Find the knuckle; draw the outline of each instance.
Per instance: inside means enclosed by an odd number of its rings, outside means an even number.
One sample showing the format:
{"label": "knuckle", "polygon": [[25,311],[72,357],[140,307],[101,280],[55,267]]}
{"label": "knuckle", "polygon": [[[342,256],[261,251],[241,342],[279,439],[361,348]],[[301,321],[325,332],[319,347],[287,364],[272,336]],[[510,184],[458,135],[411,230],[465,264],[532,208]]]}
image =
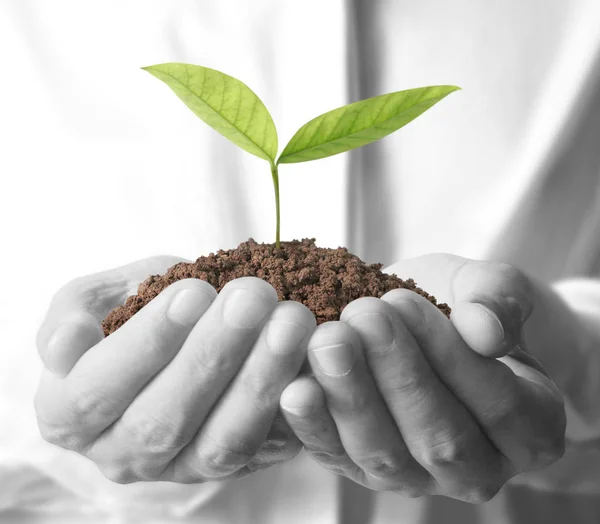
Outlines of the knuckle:
{"label": "knuckle", "polygon": [[559,460],[564,455],[566,448],[565,438],[563,434],[553,438],[547,437],[540,439],[541,442],[532,443],[527,447],[530,457],[532,457],[530,462],[533,467],[538,468],[543,468],[549,466]]}
{"label": "knuckle", "polygon": [[426,495],[430,495],[430,492],[421,487],[414,486],[402,484],[391,491],[403,497],[413,499],[420,498]]}
{"label": "knuckle", "polygon": [[326,451],[319,447],[312,445],[306,445],[305,443],[305,448],[313,457],[320,462],[330,464],[338,464],[343,463],[346,458],[345,450],[339,449],[334,449]]}
{"label": "knuckle", "polygon": [[281,388],[279,383],[269,380],[257,373],[245,373],[238,378],[241,388],[246,393],[246,398],[251,399],[250,404],[259,407],[261,411],[266,410],[278,406],[281,393]]}
{"label": "knuckle", "polygon": [[367,392],[351,390],[345,397],[337,399],[336,406],[331,405],[330,410],[357,413],[363,413],[373,409],[374,403],[374,399],[372,394]]}
{"label": "knuckle", "polygon": [[288,461],[295,457],[302,449],[302,444],[296,439],[291,439],[284,442],[266,441],[262,444],[252,458],[247,462],[246,467],[253,471],[265,468]]}
{"label": "knuckle", "polygon": [[131,446],[135,449],[143,450],[144,457],[151,457],[153,463],[161,459],[166,462],[175,455],[188,443],[188,439],[175,423],[170,423],[167,417],[160,415],[152,415],[148,413],[137,414],[137,415],[122,419],[121,425]]}
{"label": "knuckle", "polygon": [[80,447],[79,441],[70,429],[66,426],[62,426],[48,424],[42,421],[38,417],[38,429],[43,440],[49,443],[60,447],[64,449],[74,450]]}
{"label": "knuckle", "polygon": [[211,477],[217,477],[226,476],[231,474],[245,466],[251,459],[254,453],[244,450],[234,450],[224,445],[218,443],[209,437],[209,442],[198,450],[200,462],[207,471]]}
{"label": "knuckle", "polygon": [[88,436],[74,431],[66,426],[45,426],[44,429],[40,428],[40,434],[45,441],[62,448],[68,450],[84,455],[89,445],[90,440]]}
{"label": "knuckle", "polygon": [[405,399],[409,399],[415,403],[421,402],[423,398],[427,396],[429,391],[419,372],[402,372],[401,377],[397,376],[397,372],[391,373],[396,370],[391,369],[389,379],[379,387],[385,397],[393,399],[400,398]]}
{"label": "knuckle", "polygon": [[400,478],[402,468],[398,458],[388,453],[378,453],[373,455],[360,457],[357,461],[358,461],[363,469],[376,477],[387,480],[392,480],[396,481]]}
{"label": "knuckle", "polygon": [[70,389],[66,410],[69,414],[74,426],[85,426],[89,421],[94,420],[111,418],[115,411],[115,402],[111,400],[108,396],[102,394],[98,391],[79,386],[73,385]]}
{"label": "knuckle", "polygon": [[231,351],[226,341],[220,338],[218,335],[207,336],[198,341],[196,349],[192,353],[192,364],[198,367],[201,375],[207,379],[211,379],[226,376],[232,372],[236,372],[239,366],[239,357],[235,351]]}
{"label": "knuckle", "polygon": [[497,483],[499,484],[488,484],[473,486],[465,496],[459,498],[465,502],[473,504],[480,504],[485,503],[490,501],[494,498],[501,488],[503,484]]}
{"label": "knuckle", "polygon": [[502,391],[503,394],[494,399],[479,415],[479,420],[484,427],[489,428],[490,433],[494,434],[496,433],[500,434],[509,430],[520,420],[527,421],[530,415],[527,409],[527,404],[524,400],[522,393],[518,388],[513,387],[514,375],[512,371],[507,367],[501,367],[497,370],[495,380],[492,380],[489,385],[490,391]]}
{"label": "knuckle", "polygon": [[510,477],[505,475],[498,475],[491,471],[490,474],[482,478],[481,475],[476,479],[465,473],[450,478],[444,481],[439,481],[432,477],[432,488],[429,494],[449,497],[465,503],[474,504],[480,504],[488,502],[494,498]]}
{"label": "knuckle", "polygon": [[408,498],[418,498],[425,495],[430,494],[429,485],[429,480],[425,481],[408,478],[402,473],[399,467],[393,474],[389,468],[389,464],[385,464],[377,473],[364,468],[366,482],[371,490],[378,491],[393,492]]}
{"label": "knuckle", "polygon": [[465,464],[468,459],[467,447],[464,443],[464,439],[454,437],[424,446],[421,450],[417,451],[417,460],[427,469],[441,469],[458,465]]}
{"label": "knuckle", "polygon": [[130,468],[126,467],[121,463],[111,463],[98,466],[102,474],[109,480],[117,484],[125,485],[140,481],[141,480]]}
{"label": "knuckle", "polygon": [[341,458],[345,453],[343,447],[336,447],[332,448],[331,444],[327,444],[327,438],[335,429],[331,427],[331,423],[323,417],[318,416],[313,420],[300,421],[292,426],[294,431],[298,438],[302,441],[304,448],[310,451],[319,452],[326,449],[328,453]]}
{"label": "knuckle", "polygon": [[266,440],[259,448],[252,460],[256,460],[258,456],[274,460],[281,461],[290,459],[297,455],[302,450],[302,443],[296,438],[290,438],[282,441],[280,440]]}
{"label": "knuckle", "polygon": [[313,460],[332,473],[345,476],[349,473],[347,466],[347,459],[345,453],[342,451],[325,451],[321,449],[305,445],[304,448],[312,460]]}
{"label": "knuckle", "polygon": [[131,474],[137,481],[152,482],[160,480],[161,475],[168,467],[169,463],[159,462],[149,462],[145,461],[141,463],[138,460],[136,464],[131,466],[132,470]]}
{"label": "knuckle", "polygon": [[34,401],[38,428],[40,435],[44,441],[62,448],[79,452],[85,448],[86,440],[79,433],[77,428],[74,424],[51,422],[46,419],[42,409],[37,406],[39,402],[36,396],[36,400]]}
{"label": "knuckle", "polygon": [[60,447],[66,447],[62,444],[68,440],[66,437],[65,432],[60,430],[55,427],[48,425],[43,422],[38,418],[37,422],[39,431],[42,438],[48,443],[56,445]]}

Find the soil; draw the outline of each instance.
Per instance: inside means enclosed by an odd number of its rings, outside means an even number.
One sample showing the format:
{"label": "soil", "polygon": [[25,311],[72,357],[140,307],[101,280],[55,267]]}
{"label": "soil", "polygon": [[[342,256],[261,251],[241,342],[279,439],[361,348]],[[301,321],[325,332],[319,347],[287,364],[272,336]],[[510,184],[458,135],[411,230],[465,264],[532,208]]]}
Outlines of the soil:
{"label": "soil", "polygon": [[367,264],[343,247],[335,249],[317,247],[314,238],[280,243],[281,249],[276,249],[274,244],[259,244],[251,238],[232,250],[223,250],[198,258],[195,263],[177,263],[163,275],[152,275],[139,285],[137,295],[128,297],[124,305],[113,308],[102,323],[105,337],[116,330],[164,289],[178,280],[189,278],[197,278],[207,281],[219,292],[229,280],[245,276],[254,276],[264,279],[274,287],[280,300],[294,300],[303,303],[314,313],[318,324],[338,319],[343,309],[351,301],[364,296],[380,297],[392,289],[403,288],[411,290],[421,295],[439,308],[446,316],[450,316],[450,308],[446,303],[438,304],[436,299],[418,287],[412,279],[403,280],[394,274],[386,274],[381,271],[383,264]]}

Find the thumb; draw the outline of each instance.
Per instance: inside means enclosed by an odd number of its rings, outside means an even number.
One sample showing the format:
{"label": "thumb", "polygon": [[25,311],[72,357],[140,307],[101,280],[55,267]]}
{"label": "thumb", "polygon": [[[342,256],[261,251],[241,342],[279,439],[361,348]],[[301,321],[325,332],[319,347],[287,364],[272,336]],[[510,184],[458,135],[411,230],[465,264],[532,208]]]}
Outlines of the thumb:
{"label": "thumb", "polygon": [[66,376],[83,354],[105,337],[99,320],[83,309],[79,310],[65,311],[60,323],[55,325],[54,331],[47,337],[47,342],[41,338],[45,330],[40,330],[37,339],[38,352],[47,370],[61,377]]}
{"label": "thumb", "polygon": [[40,357],[47,369],[57,375],[63,377],[67,375],[79,359],[92,347],[105,337],[101,325],[103,319],[112,308],[123,303],[129,294],[134,293],[138,285],[151,274],[163,273],[171,266],[184,260],[176,257],[157,256],[135,262],[99,273],[77,278],[61,288],[53,298],[48,311],[36,337],[36,343]]}
{"label": "thumb", "polygon": [[451,321],[463,339],[475,352],[487,357],[498,358],[506,355],[518,346],[525,347],[522,336],[524,324],[532,313],[534,300],[534,288],[532,282],[523,272],[512,266],[502,263],[467,260],[456,273],[453,282],[453,287],[455,300],[452,308]]}

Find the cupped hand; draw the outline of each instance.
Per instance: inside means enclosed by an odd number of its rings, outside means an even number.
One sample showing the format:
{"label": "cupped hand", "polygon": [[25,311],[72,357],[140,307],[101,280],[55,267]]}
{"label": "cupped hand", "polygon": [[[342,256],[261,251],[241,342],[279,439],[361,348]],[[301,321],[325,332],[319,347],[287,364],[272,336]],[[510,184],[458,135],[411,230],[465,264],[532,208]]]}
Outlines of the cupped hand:
{"label": "cupped hand", "polygon": [[530,355],[521,338],[522,329],[533,308],[533,287],[524,274],[505,264],[473,261],[450,255],[431,255],[397,264],[387,269],[404,278],[413,277],[419,285],[453,307],[450,320],[425,298],[405,289],[390,291],[381,298],[356,299],[343,310],[340,321],[320,324],[309,341],[308,356],[315,377],[301,376],[286,388],[280,400],[285,417],[309,454],[327,468],[370,489],[397,492],[406,496],[441,495],[474,503],[490,500],[510,478],[523,471],[542,468],[557,460],[564,453],[565,415],[562,396],[539,362]]}
{"label": "cupped hand", "polygon": [[38,336],[38,348],[45,367],[34,402],[41,434],[48,441],[91,458],[108,478],[120,483],[161,480],[188,483],[241,476],[295,456],[302,446],[279,413],[279,395],[298,373],[306,355],[307,341],[317,325],[313,314],[299,302],[278,302],[274,288],[261,279],[246,276],[229,282],[218,294],[208,282],[190,278],[172,284],[110,336],[104,338],[100,323],[108,311],[136,292],[137,285],[150,274],[163,273],[180,259],[157,257],[71,282],[56,294]]}

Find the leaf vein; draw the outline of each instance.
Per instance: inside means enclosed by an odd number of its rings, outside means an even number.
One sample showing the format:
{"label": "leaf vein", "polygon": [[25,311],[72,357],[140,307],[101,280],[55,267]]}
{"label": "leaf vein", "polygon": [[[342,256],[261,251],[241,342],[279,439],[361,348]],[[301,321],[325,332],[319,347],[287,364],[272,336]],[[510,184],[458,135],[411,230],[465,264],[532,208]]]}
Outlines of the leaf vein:
{"label": "leaf vein", "polygon": [[[249,136],[241,129],[227,118],[217,112],[217,110],[209,103],[192,90],[191,88],[169,72],[162,70],[158,70],[163,74],[171,78],[176,83],[184,88],[198,99],[205,105],[213,111],[224,121],[228,124],[244,138],[259,149],[268,159],[271,156],[265,151],[264,147]],[[206,82],[206,74],[203,74],[202,83],[199,90],[202,91]],[[253,107],[256,107],[257,97],[253,97],[254,101]]]}

